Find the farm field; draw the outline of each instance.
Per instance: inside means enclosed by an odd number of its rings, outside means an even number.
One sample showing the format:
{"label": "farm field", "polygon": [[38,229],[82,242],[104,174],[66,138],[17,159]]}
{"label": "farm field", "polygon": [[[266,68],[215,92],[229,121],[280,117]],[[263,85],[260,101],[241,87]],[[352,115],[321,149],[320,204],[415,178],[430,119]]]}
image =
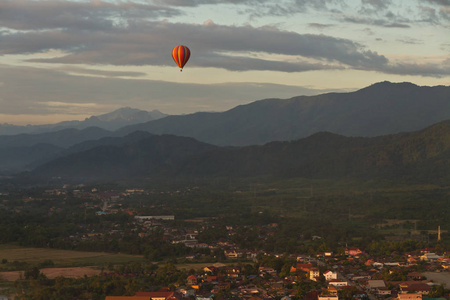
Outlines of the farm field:
{"label": "farm field", "polygon": [[[53,279],[60,276],[67,278],[75,278],[87,276],[94,276],[99,274],[101,270],[88,267],[74,267],[70,268],[44,268],[39,271],[44,274],[47,278]],[[13,281],[24,278],[24,271],[11,271],[7,272],[0,272],[0,280]]]}
{"label": "farm field", "polygon": [[[101,252],[87,252],[42,248],[26,248],[13,245],[0,245],[0,260],[2,260],[0,267],[0,271],[7,271],[13,268],[17,269],[17,265],[21,263],[26,263],[26,265],[31,266],[37,265],[46,261],[51,260],[53,263],[52,267],[75,267],[94,266],[99,267],[106,266],[109,264],[120,264],[143,261],[143,256],[122,254],[117,254]],[[8,263],[3,263],[4,259]]]}

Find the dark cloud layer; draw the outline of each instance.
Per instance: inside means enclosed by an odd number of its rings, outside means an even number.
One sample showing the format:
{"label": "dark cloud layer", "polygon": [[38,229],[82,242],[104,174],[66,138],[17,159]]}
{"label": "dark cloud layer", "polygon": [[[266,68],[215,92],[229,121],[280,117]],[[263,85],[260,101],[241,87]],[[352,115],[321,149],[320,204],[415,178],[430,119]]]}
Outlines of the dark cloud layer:
{"label": "dark cloud layer", "polygon": [[[338,0],[289,0],[277,2],[266,0],[231,0],[227,1],[195,0],[165,0],[141,2],[126,1],[108,2],[99,0],[88,2],[56,1],[7,0],[0,3],[0,33],[0,54],[23,54],[38,53],[55,50],[62,55],[52,58],[30,60],[36,62],[77,64],[142,65],[174,65],[169,53],[176,44],[187,44],[193,53],[189,65],[201,67],[216,67],[234,71],[261,70],[288,72],[298,72],[329,69],[353,69],[416,75],[418,70],[424,70],[423,76],[441,76],[448,72],[440,65],[421,66],[416,70],[406,66],[391,62],[384,56],[352,40],[324,35],[302,34],[270,27],[234,26],[217,25],[210,21],[202,25],[195,24],[173,23],[159,18],[184,14],[180,7],[194,7],[202,5],[224,4],[245,6],[249,9],[257,5],[264,13],[279,14],[297,13],[306,9],[324,10],[339,4]],[[343,15],[340,19],[346,22],[385,27],[409,28],[410,20],[391,12],[392,1],[380,0],[361,0],[360,16]],[[423,8],[428,14],[422,19],[430,22],[438,16],[433,9]],[[446,0],[423,0],[428,3],[446,5]],[[313,23],[315,27],[322,28],[327,25]]]}
{"label": "dark cloud layer", "polygon": [[[140,21],[130,26],[109,31],[91,31],[87,32],[55,30],[19,32],[3,35],[0,53],[19,54],[45,51],[55,49],[65,52],[65,56],[47,60],[34,60],[44,62],[128,65],[165,65],[173,64],[168,54],[174,45],[174,41],[188,44],[196,57],[191,64],[204,67],[220,67],[231,70],[273,70],[289,72],[336,68],[340,68],[344,65],[360,68],[374,68],[379,65],[387,63],[387,59],[383,56],[365,49],[360,45],[349,40],[322,35],[306,35],[269,28],[222,26],[211,23],[201,25]],[[278,62],[269,58],[262,58],[265,55],[283,55],[315,59],[314,63],[300,62]],[[260,53],[260,58],[238,58],[231,54],[250,52]]]}

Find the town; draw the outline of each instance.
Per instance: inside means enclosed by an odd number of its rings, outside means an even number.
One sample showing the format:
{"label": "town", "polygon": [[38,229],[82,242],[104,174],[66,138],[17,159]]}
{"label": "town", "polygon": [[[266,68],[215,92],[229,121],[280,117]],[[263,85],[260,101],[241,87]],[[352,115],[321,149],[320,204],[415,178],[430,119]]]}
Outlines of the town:
{"label": "town", "polygon": [[[362,243],[363,239],[353,237],[345,242],[333,243],[326,232],[296,232],[298,225],[286,225],[286,217],[279,217],[266,211],[257,211],[246,218],[233,218],[234,211],[227,213],[230,208],[222,207],[223,213],[212,217],[198,216],[201,209],[192,213],[193,217],[188,216],[180,202],[195,197],[200,203],[205,191],[196,186],[168,191],[135,188],[119,190],[80,186],[76,187],[65,186],[58,189],[49,189],[30,192],[18,200],[14,192],[2,193],[2,210],[9,215],[11,232],[19,232],[22,246],[67,249],[81,251],[104,251],[143,255],[145,261],[139,265],[104,265],[96,280],[117,281],[119,286],[134,286],[128,288],[104,289],[99,295],[91,292],[85,298],[114,300],[123,299],[252,299],[296,299],[319,300],[358,299],[388,299],[411,300],[434,298],[449,298],[449,277],[450,253],[441,239],[448,231],[439,229],[434,233],[415,236],[410,233],[406,237]],[[31,211],[40,214],[39,226],[26,226],[20,229],[14,227],[15,219],[11,216],[29,215]],[[28,280],[43,280],[40,271],[35,268],[25,273]],[[61,221],[62,216],[69,224],[59,223],[60,232],[52,227],[54,217]],[[18,238],[11,234],[2,237],[4,243],[13,241]],[[31,292],[24,289],[17,299],[28,299]],[[146,289],[138,282],[153,282]],[[33,217],[26,221],[33,225]],[[206,199],[213,197],[208,191]],[[24,287],[19,280],[16,285]]]}

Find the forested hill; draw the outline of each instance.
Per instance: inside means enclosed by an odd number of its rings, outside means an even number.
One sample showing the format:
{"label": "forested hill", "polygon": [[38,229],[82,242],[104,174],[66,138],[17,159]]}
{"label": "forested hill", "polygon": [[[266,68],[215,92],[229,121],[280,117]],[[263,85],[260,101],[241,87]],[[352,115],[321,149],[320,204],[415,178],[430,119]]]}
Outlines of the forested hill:
{"label": "forested hill", "polygon": [[325,132],[315,134],[307,138],[289,142],[273,142],[260,146],[252,146],[232,148],[228,147],[217,147],[199,142],[193,139],[173,136],[154,136],[118,146],[103,146],[70,155],[42,166],[34,171],[33,175],[40,178],[61,177],[65,179],[90,180],[109,180],[130,177],[180,177],[184,178],[203,177],[242,177],[265,176],[321,178],[356,178],[373,179],[378,178],[418,182],[443,183],[448,184],[450,177],[450,121],[444,121],[420,131],[368,138],[348,137]]}
{"label": "forested hill", "polygon": [[220,113],[200,113],[178,116],[171,116],[161,119],[123,128],[117,133],[122,134],[130,133],[139,130],[146,131],[156,134],[170,134],[193,137],[200,141],[217,145],[230,145],[241,146],[262,144],[273,141],[288,141],[307,137],[318,132],[325,131],[346,136],[357,136],[370,137],[419,130],[438,122],[450,119],[450,87],[445,86],[427,87],[422,87],[409,83],[399,83],[381,82],[357,91],[349,93],[332,93],[313,96],[301,96],[285,100],[279,99],[267,99],[236,107],[228,111]]}

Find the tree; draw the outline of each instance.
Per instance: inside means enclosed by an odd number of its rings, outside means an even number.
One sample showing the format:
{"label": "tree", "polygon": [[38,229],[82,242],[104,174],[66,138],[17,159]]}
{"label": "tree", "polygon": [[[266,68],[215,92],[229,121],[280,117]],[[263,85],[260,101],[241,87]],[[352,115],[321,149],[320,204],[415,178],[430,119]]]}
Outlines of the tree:
{"label": "tree", "polygon": [[25,279],[30,280],[30,279],[34,279],[34,280],[38,279],[40,272],[40,270],[36,267],[32,267],[34,268],[29,269],[24,272]]}

